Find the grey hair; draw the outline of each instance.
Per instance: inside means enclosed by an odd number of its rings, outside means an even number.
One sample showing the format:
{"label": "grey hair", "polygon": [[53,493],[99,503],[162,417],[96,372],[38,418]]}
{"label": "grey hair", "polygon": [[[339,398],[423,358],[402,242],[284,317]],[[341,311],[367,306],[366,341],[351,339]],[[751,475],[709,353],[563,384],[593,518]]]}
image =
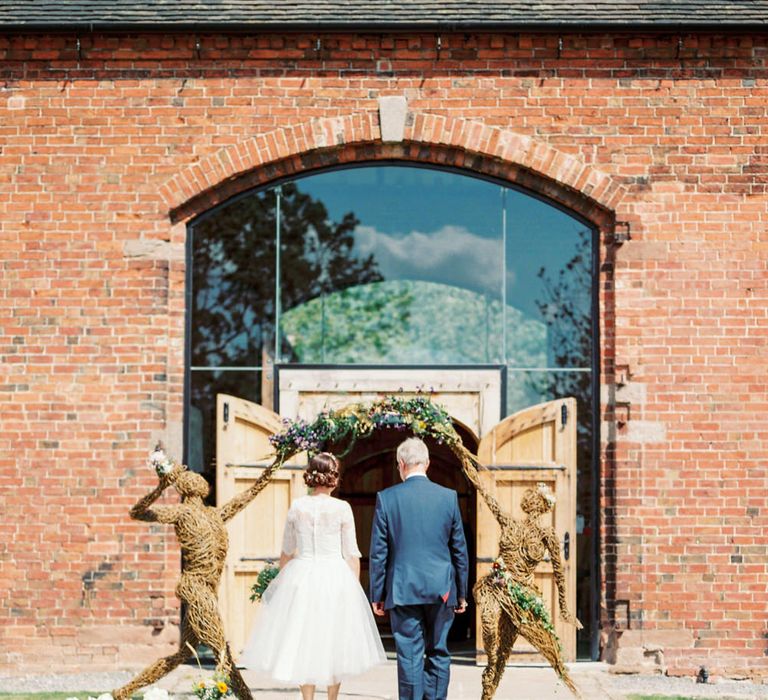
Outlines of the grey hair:
{"label": "grey hair", "polygon": [[404,463],[406,467],[414,466],[420,464],[426,466],[429,459],[429,453],[426,444],[421,439],[413,437],[406,440],[399,445],[397,451],[397,461]]}

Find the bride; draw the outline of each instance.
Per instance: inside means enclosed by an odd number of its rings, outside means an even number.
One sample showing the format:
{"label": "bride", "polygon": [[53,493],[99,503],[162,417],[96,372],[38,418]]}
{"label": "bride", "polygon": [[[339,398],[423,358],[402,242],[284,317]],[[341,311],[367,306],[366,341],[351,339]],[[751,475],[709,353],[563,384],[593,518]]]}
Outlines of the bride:
{"label": "bride", "polygon": [[247,668],[269,672],[275,680],[300,684],[303,700],[313,700],[316,685],[327,686],[329,700],[337,700],[342,679],[359,674],[387,659],[366,597],[359,583],[360,557],[351,507],[348,503],[330,496],[338,484],[339,466],[336,457],[329,453],[319,453],[311,458],[303,477],[312,494],[293,501],[286,520],[278,575],[263,594],[261,608],[239,663]]}

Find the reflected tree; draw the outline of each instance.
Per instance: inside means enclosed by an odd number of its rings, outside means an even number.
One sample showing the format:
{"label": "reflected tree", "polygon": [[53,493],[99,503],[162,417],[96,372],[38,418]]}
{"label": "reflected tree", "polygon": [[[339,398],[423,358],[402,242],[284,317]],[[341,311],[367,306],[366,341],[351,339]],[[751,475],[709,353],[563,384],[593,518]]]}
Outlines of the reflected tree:
{"label": "reflected tree", "polygon": [[[535,302],[547,328],[548,365],[553,367],[582,368],[591,366],[593,342],[593,326],[591,297],[592,289],[591,231],[583,230],[578,233],[577,252],[554,276],[543,266],[536,275],[542,280],[543,297]],[[580,412],[591,412],[592,380],[590,372],[548,372],[542,380],[544,384],[538,387],[541,394],[554,398],[573,396],[579,403]],[[579,421],[580,442],[591,440],[592,420]]]}
{"label": "reflected tree", "polygon": [[[191,364],[198,367],[207,366],[251,367],[262,366],[274,350],[274,328],[276,293],[276,193],[270,190],[244,196],[196,223],[192,228],[192,285]],[[282,185],[280,230],[281,246],[280,304],[286,310],[302,305],[315,297],[382,280],[373,256],[358,256],[354,248],[354,231],[359,222],[353,212],[346,213],[338,222],[331,219],[324,203],[299,190],[295,183]],[[213,446],[212,431],[216,393],[230,393],[255,401],[261,401],[260,374],[220,371],[193,375],[191,402],[194,411],[199,411],[203,430],[202,463],[204,472],[211,464]],[[280,353],[291,359],[292,348],[283,340]]]}
{"label": "reflected tree", "polygon": [[[594,338],[592,303],[593,278],[592,257],[592,231],[582,230],[578,235],[576,252],[566,265],[553,275],[543,267],[537,272],[543,286],[543,298],[535,302],[547,326],[548,334],[548,349],[550,366],[580,368],[591,366]],[[582,641],[588,640],[590,629],[593,623],[590,596],[590,578],[592,574],[592,491],[596,486],[592,481],[593,440],[595,420],[592,407],[593,385],[592,372],[547,372],[538,390],[550,399],[569,396],[576,397],[578,416],[577,471],[577,514],[583,518],[583,531],[577,534],[577,614],[586,627],[577,633],[577,638]]]}
{"label": "reflected tree", "polygon": [[[192,361],[194,365],[260,365],[262,350],[273,342],[276,291],[275,286],[276,207],[274,191],[266,191],[240,199],[194,226]],[[280,301],[283,309],[290,309],[318,296],[353,286],[383,280],[372,255],[360,259],[354,252],[354,231],[359,222],[352,212],[345,214],[340,221],[332,221],[324,204],[299,190],[294,183],[282,186],[281,219],[281,255],[282,259]],[[316,254],[319,247],[324,255]]]}

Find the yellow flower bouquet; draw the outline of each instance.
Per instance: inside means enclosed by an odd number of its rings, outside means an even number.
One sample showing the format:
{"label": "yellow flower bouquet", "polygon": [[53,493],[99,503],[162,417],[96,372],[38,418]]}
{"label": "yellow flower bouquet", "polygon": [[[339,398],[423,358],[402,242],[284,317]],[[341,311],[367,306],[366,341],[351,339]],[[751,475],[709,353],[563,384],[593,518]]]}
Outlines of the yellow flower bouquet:
{"label": "yellow flower bouquet", "polygon": [[193,684],[193,689],[195,696],[201,700],[218,700],[235,697],[231,690],[229,680],[226,676],[219,674],[214,674],[212,678],[201,679]]}

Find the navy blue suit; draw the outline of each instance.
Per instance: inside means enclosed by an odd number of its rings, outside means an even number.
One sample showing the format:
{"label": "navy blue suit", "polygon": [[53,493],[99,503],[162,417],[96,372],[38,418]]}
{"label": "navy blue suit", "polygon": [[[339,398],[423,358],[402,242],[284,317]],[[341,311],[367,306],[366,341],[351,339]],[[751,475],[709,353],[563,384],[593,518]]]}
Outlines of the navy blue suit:
{"label": "navy blue suit", "polygon": [[384,602],[388,611],[397,648],[399,692],[400,700],[444,700],[447,696],[450,667],[447,638],[458,599],[466,599],[469,562],[459,506],[456,492],[433,483],[424,476],[413,476],[403,482],[378,494],[372,531],[370,551],[370,593],[372,602]]}

